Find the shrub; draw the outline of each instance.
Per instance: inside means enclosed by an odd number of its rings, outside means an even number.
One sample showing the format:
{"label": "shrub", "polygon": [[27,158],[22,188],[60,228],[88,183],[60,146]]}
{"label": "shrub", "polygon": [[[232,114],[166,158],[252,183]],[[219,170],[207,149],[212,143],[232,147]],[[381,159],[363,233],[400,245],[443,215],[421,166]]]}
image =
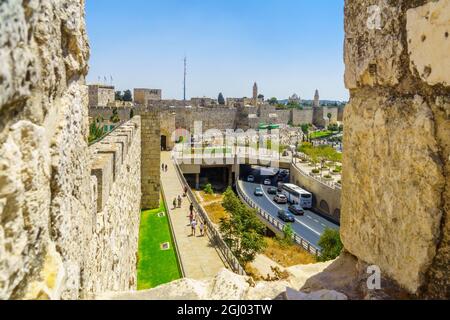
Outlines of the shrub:
{"label": "shrub", "polygon": [[339,230],[329,229],[328,227],[324,232],[321,237],[318,244],[322,248],[321,255],[319,258],[319,261],[324,262],[336,259],[341,253],[343,249],[343,245],[341,241],[340,234]]}
{"label": "shrub", "polygon": [[330,175],[325,175],[324,178],[327,179],[332,179],[332,176]]}
{"label": "shrub", "polygon": [[318,169],[313,169],[312,172],[314,174],[319,174],[320,172],[320,170]]}
{"label": "shrub", "polygon": [[207,184],[204,188],[204,192],[210,195],[213,195],[214,193],[214,191],[211,184]]}

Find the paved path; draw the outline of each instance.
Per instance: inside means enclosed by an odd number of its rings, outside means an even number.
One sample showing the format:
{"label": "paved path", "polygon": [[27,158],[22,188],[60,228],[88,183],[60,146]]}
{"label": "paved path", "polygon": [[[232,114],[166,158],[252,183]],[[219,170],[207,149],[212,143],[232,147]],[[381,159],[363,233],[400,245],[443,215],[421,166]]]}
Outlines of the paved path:
{"label": "paved path", "polygon": [[176,168],[171,158],[171,152],[162,152],[160,161],[168,166],[168,172],[161,172],[161,180],[165,195],[169,213],[174,229],[174,236],[178,246],[181,261],[187,278],[199,280],[210,277],[216,276],[221,269],[225,268],[224,264],[215,248],[210,245],[209,237],[191,237],[191,229],[189,225],[189,199],[183,198],[182,208],[173,209],[173,200],[179,195],[183,195],[183,188],[176,172]]}

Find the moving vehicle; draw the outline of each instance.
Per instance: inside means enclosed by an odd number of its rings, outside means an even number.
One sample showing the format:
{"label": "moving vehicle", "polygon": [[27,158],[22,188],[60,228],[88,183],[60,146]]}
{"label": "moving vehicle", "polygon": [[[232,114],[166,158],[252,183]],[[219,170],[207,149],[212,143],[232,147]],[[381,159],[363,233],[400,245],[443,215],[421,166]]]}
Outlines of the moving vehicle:
{"label": "moving vehicle", "polygon": [[265,179],[264,181],[264,185],[271,185],[272,183],[270,179]]}
{"label": "moving vehicle", "polygon": [[247,177],[247,181],[250,182],[255,182],[255,177],[252,175],[250,175]]}
{"label": "moving vehicle", "polygon": [[276,187],[272,187],[268,188],[268,191],[267,191],[269,195],[276,195],[278,191]]}
{"label": "moving vehicle", "polygon": [[284,184],[282,187],[282,192],[286,197],[287,198],[289,203],[293,204],[297,204],[306,209],[311,209],[313,204],[313,197],[311,193],[293,184]]}
{"label": "moving vehicle", "polygon": [[303,216],[305,213],[304,209],[299,205],[290,205],[289,207],[289,211],[295,215]]}
{"label": "moving vehicle", "polygon": [[278,204],[287,204],[288,202],[288,201],[287,197],[283,194],[279,194],[274,197],[274,202]]}
{"label": "moving vehicle", "polygon": [[285,222],[295,223],[295,217],[291,214],[285,210],[279,210],[278,213],[278,217]]}
{"label": "moving vehicle", "polygon": [[254,192],[254,195],[259,197],[264,195],[262,188],[258,187],[257,187]]}

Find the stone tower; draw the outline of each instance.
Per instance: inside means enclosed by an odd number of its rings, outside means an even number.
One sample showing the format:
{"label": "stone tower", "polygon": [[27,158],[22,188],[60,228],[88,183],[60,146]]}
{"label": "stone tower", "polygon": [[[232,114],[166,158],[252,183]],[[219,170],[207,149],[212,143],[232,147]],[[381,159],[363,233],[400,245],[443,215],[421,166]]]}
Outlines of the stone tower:
{"label": "stone tower", "polygon": [[256,82],[255,81],[253,88],[253,105],[256,107],[258,104],[258,87]]}
{"label": "stone tower", "polygon": [[319,108],[320,106],[320,99],[319,92],[316,88],[314,99],[314,105],[313,103],[314,108]]}
{"label": "stone tower", "polygon": [[320,106],[320,102],[319,91],[317,90],[316,89],[315,93],[313,105],[313,123],[316,127],[323,128],[327,126],[327,119],[325,119],[324,108]]}

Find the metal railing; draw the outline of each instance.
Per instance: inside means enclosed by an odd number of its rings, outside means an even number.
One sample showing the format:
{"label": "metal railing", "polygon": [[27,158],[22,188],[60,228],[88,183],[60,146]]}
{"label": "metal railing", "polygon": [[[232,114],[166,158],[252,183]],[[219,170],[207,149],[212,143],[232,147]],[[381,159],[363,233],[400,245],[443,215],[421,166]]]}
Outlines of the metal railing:
{"label": "metal railing", "polygon": [[221,235],[212,222],[203,207],[199,203],[197,199],[189,186],[187,182],[175,157],[174,156],[173,160],[177,173],[179,179],[182,184],[187,190],[187,195],[190,201],[193,205],[196,212],[200,215],[206,226],[206,232],[212,243],[216,245],[226,262],[233,271],[234,272],[240,275],[246,275],[246,272],[223,239],[222,239]]}
{"label": "metal railing", "polygon": [[[237,184],[237,189],[238,195],[241,199],[243,201],[249,206],[257,211],[257,213],[267,221],[279,231],[283,232],[286,224],[281,222],[265,211],[260,208],[251,198],[247,196],[245,192],[242,191],[240,184],[240,180]],[[294,232],[294,239],[293,237],[294,242],[303,248],[310,253],[316,256],[320,256],[320,249],[315,246]]]}

